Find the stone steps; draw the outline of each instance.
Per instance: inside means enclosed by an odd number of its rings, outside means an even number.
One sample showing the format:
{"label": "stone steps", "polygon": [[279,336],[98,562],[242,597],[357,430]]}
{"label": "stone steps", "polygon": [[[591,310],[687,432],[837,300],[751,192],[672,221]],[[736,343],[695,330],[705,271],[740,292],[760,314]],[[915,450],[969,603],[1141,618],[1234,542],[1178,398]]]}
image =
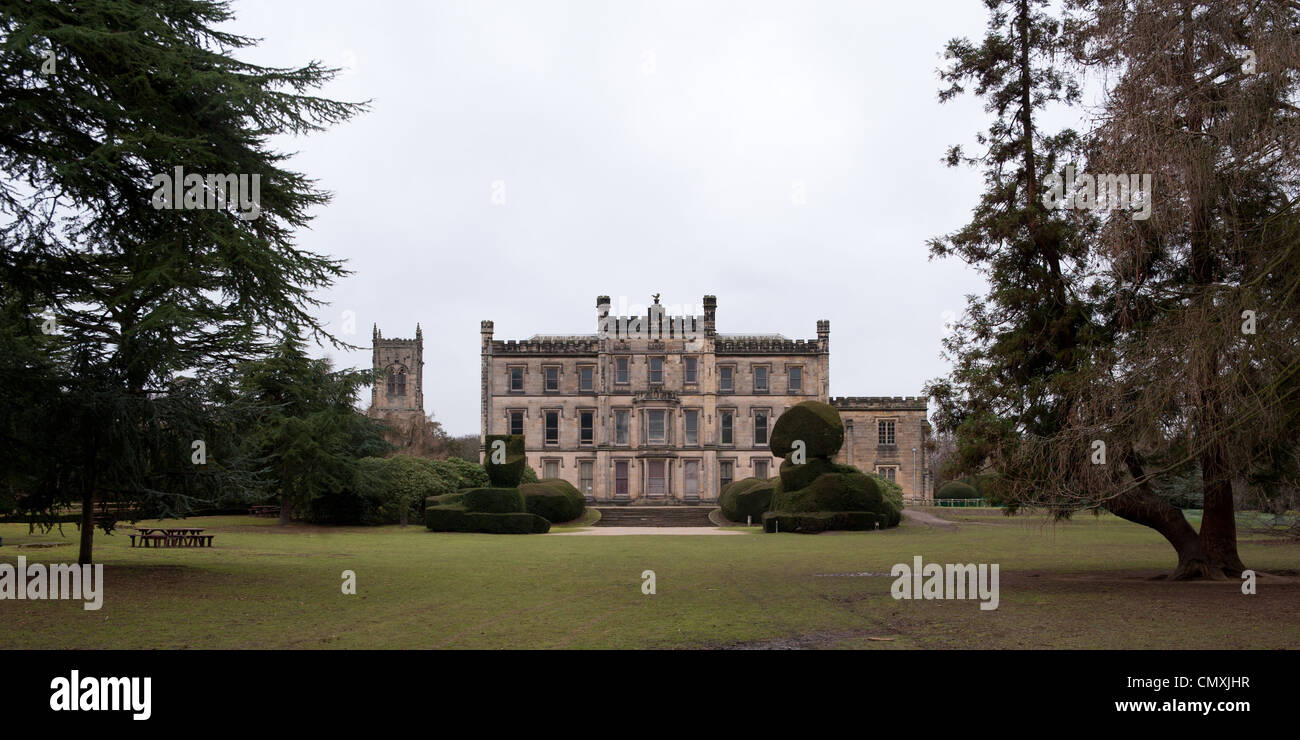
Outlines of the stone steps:
{"label": "stone steps", "polygon": [[717,506],[711,502],[691,506],[673,506],[601,505],[596,507],[602,515],[595,526],[643,527],[715,527],[707,515]]}

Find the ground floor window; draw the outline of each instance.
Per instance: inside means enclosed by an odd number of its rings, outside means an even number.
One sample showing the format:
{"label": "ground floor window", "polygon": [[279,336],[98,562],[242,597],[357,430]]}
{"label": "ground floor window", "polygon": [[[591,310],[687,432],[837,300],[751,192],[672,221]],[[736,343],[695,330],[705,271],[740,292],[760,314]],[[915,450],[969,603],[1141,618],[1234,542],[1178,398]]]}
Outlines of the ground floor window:
{"label": "ground floor window", "polygon": [[647,495],[654,497],[661,497],[665,496],[667,491],[666,472],[666,461],[662,460],[650,460],[647,466]]}
{"label": "ground floor window", "polygon": [[719,462],[719,477],[720,489],[734,481],[734,470],[733,463],[729,461]]}
{"label": "ground floor window", "polygon": [[684,462],[684,495],[687,497],[698,497],[699,493],[699,460],[688,460]]}
{"label": "ground floor window", "polygon": [[897,467],[893,466],[881,466],[877,468],[877,474],[891,481],[895,481]]}
{"label": "ground floor window", "polygon": [[559,478],[559,461],[553,460],[548,460],[543,463],[544,471],[543,478],[552,479]]}
{"label": "ground floor window", "polygon": [[579,490],[587,497],[593,496],[593,463],[590,461],[580,461],[580,476],[579,474],[580,483]]}
{"label": "ground floor window", "polygon": [[615,494],[624,496],[628,495],[628,475],[629,463],[625,461],[619,461],[615,463]]}

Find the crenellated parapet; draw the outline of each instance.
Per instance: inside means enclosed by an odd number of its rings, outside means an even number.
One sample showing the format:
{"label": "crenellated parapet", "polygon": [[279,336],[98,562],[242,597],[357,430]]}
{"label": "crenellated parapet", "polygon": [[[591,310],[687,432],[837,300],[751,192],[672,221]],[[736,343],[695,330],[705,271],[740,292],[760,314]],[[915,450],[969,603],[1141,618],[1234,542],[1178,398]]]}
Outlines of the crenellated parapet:
{"label": "crenellated parapet", "polygon": [[552,355],[593,356],[599,353],[600,343],[599,339],[573,339],[569,340],[494,340],[491,344],[492,355]]}
{"label": "crenellated parapet", "polygon": [[872,396],[870,397],[831,397],[830,403],[833,407],[843,410],[893,410],[926,411],[928,407],[928,401],[927,397],[911,396]]}
{"label": "crenellated parapet", "polygon": [[818,355],[824,352],[820,340],[799,340],[762,338],[744,339],[735,339],[717,338],[715,342],[715,354],[720,355],[764,355],[787,354]]}

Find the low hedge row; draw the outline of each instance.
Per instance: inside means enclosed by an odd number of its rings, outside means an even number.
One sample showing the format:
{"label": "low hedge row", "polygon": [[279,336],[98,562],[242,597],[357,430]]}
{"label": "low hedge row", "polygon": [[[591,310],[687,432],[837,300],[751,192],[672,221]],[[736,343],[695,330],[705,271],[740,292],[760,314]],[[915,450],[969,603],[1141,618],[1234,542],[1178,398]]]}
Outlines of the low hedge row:
{"label": "low hedge row", "polygon": [[428,530],[443,532],[470,532],[504,534],[548,533],[551,523],[540,516],[526,512],[494,513],[467,511],[463,506],[432,506],[425,509],[425,522]]}
{"label": "low hedge row", "polygon": [[897,522],[891,522],[889,518],[876,512],[864,511],[820,511],[799,513],[783,512],[767,512],[761,517],[765,533],[785,532],[798,533],[815,533],[834,530],[869,530],[894,526]]}

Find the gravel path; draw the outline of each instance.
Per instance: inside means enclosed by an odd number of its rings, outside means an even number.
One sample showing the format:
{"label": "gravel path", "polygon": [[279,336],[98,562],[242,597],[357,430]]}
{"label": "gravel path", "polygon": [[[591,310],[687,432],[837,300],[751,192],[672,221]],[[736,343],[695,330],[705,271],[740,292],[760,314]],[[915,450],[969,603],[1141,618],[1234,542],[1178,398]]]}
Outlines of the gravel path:
{"label": "gravel path", "polygon": [[926,512],[913,509],[904,509],[901,515],[910,520],[928,526],[941,528],[956,529],[958,525],[955,523],[941,518]]}

